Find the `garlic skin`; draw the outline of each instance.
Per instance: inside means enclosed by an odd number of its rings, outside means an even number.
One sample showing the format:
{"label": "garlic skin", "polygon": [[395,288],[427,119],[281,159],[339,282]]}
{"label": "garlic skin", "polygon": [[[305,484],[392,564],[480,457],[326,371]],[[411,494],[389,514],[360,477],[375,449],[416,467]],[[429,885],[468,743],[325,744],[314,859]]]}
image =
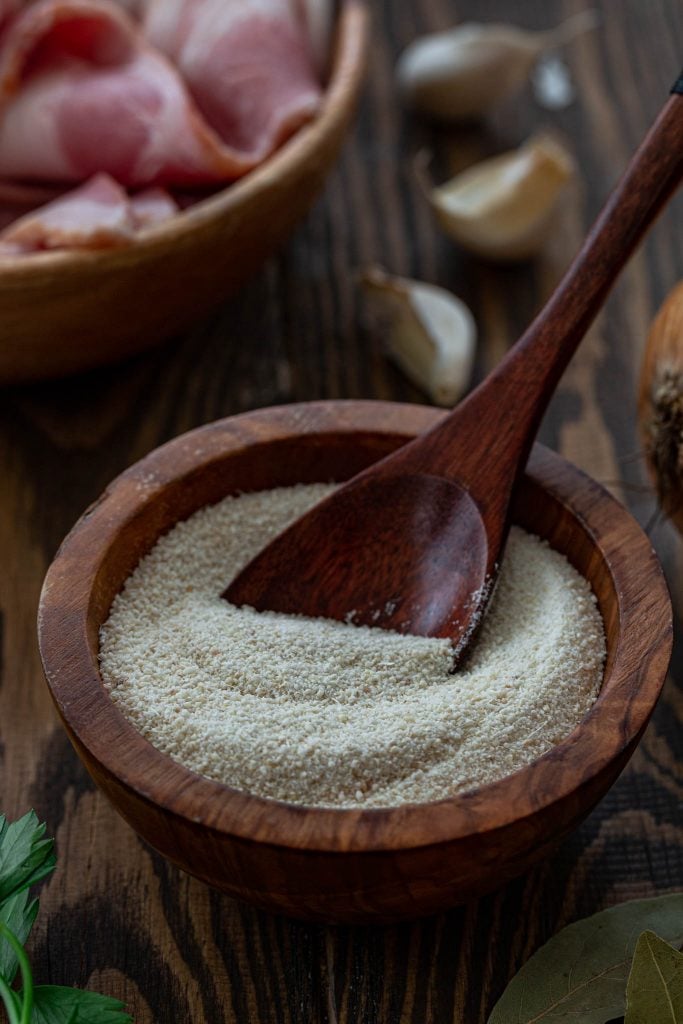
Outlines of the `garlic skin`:
{"label": "garlic skin", "polygon": [[477,328],[469,308],[450,292],[437,286],[388,274],[380,267],[370,267],[361,274],[360,282],[374,320],[382,326],[388,354],[411,381],[427,393],[435,404],[447,407],[454,405],[466,389],[471,378],[476,346]]}
{"label": "garlic skin", "polygon": [[534,97],[538,105],[552,111],[565,109],[575,101],[576,95],[573,83],[566,64],[557,54],[546,56],[541,56],[532,73],[531,80]]}
{"label": "garlic skin", "polygon": [[472,22],[418,38],[405,49],[397,62],[396,77],[401,96],[407,106],[435,119],[451,122],[466,121],[482,117],[501,101],[518,93],[524,85],[541,53],[565,44],[578,34],[596,26],[598,18],[595,11],[587,10],[574,15],[554,30],[535,32],[500,23],[483,24]]}
{"label": "garlic skin", "polygon": [[660,507],[673,522],[679,532],[683,533],[683,280],[672,289],[663,303],[650,328],[641,366],[638,405],[638,423],[649,472],[655,484]]}
{"label": "garlic skin", "polygon": [[408,46],[399,59],[396,71],[401,96],[407,106],[436,119],[446,121],[464,121],[482,117],[505,96],[514,95],[522,88],[543,48],[534,35],[506,25],[467,23],[455,29],[422,37]]}
{"label": "garlic skin", "polygon": [[559,199],[565,187],[575,174],[575,164],[569,152],[551,136],[539,135],[533,137],[518,149],[477,163],[439,187],[433,187],[427,179],[424,167],[418,163],[416,167],[423,189],[439,223],[447,234],[465,249],[488,260],[506,262],[528,259],[537,254],[546,240]]}

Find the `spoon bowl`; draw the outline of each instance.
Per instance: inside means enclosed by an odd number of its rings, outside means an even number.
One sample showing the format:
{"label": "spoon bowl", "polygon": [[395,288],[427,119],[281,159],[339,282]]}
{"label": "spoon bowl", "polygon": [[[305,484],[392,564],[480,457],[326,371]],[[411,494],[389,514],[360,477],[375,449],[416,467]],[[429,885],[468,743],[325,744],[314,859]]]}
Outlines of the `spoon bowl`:
{"label": "spoon bowl", "polygon": [[[476,591],[485,592],[488,538],[479,509],[467,491],[453,481],[424,474],[396,476],[365,472],[280,534],[229,587],[224,596],[233,603],[286,612],[292,600],[302,615],[338,618],[342,601],[349,601],[341,618],[353,623],[426,636],[467,638],[476,627],[479,599],[470,600],[474,583]],[[354,607],[355,586],[354,569],[361,564],[367,577],[361,606]],[[284,603],[280,584],[292,563],[302,567],[291,581]]]}

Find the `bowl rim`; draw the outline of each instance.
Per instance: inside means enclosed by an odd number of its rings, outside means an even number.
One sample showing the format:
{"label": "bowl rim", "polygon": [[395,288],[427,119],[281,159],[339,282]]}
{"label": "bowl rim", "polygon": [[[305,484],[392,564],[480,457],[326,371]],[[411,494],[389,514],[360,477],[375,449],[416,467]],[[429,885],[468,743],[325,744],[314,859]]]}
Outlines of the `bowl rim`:
{"label": "bowl rim", "polygon": [[94,581],[108,551],[144,507],[158,499],[168,485],[249,447],[316,435],[409,437],[434,425],[445,413],[441,409],[405,403],[343,400],[304,403],[260,409],[203,425],[159,446],[116,478],[70,530],[47,572],[40,599],[38,618],[39,645],[45,675],[54,701],[74,745],[106,775],[146,803],[223,838],[229,837],[285,848],[334,854],[415,849],[506,828],[566,799],[600,775],[640,738],[664,683],[672,646],[672,609],[663,573],[650,541],[628,511],[600,485],[558,454],[536,444],[526,474],[564,506],[599,548],[612,578],[621,624],[611,664],[600,697],[573,732],[541,757],[513,774],[475,790],[436,801],[375,809],[333,809],[294,805],[240,791],[198,775],[155,749],[125,718],[107,694],[88,640],[88,617]]}
{"label": "bowl rim", "polygon": [[161,223],[141,229],[131,243],[124,246],[99,250],[60,250],[31,253],[30,258],[0,253],[0,274],[5,278],[30,275],[34,271],[42,273],[78,270],[104,264],[114,264],[120,259],[126,261],[133,253],[136,257],[167,246],[192,233],[197,227],[238,210],[244,201],[251,199],[275,186],[298,166],[315,157],[320,140],[334,130],[338,121],[344,117],[344,99],[349,93],[354,94],[363,73],[369,25],[369,13],[363,0],[340,0],[332,45],[332,54],[328,79],[323,89],[320,111],[312,120],[300,128],[262,163],[246,174],[186,208]]}

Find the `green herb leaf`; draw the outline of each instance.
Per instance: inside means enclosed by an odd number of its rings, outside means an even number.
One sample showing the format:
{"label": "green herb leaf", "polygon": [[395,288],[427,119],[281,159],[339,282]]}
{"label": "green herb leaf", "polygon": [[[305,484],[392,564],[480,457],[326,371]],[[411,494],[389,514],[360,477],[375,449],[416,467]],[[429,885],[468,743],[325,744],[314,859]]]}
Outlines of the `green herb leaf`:
{"label": "green herb leaf", "polygon": [[5,979],[0,974],[0,997],[6,1011],[9,1024],[20,1024],[21,1006],[21,1000],[18,993],[11,989]]}
{"label": "green herb leaf", "polygon": [[[3,987],[0,991],[11,1024],[31,1024],[32,1019],[33,997],[34,986],[31,967],[25,949],[18,939],[5,924],[0,923],[0,937],[6,941],[15,953],[21,973],[22,989],[19,994],[8,988],[5,978],[0,977]],[[21,1011],[20,1018],[16,1020],[16,1012],[19,1007]]]}
{"label": "green herb leaf", "polygon": [[35,986],[34,991],[33,1014],[31,1020],[32,1024],[132,1024],[132,1018],[125,1011],[124,1005],[117,1000],[91,992],[58,986]]}
{"label": "green herb leaf", "polygon": [[542,1022],[582,1024],[602,1024],[624,1015],[626,984],[638,936],[644,929],[651,929],[676,946],[683,943],[683,892],[651,899],[627,902],[577,922],[565,928],[533,955],[510,983],[489,1018],[489,1024],[538,1024]]}
{"label": "green herb leaf", "polygon": [[40,823],[34,811],[30,811],[19,820],[10,824],[4,816],[0,816],[0,904],[15,894],[24,890],[41,880],[53,870],[56,862],[53,850],[53,839],[43,839],[46,826]]}
{"label": "green herb leaf", "polygon": [[[8,898],[4,903],[0,904],[0,925],[4,924],[16,936],[20,943],[25,944],[35,920],[38,910],[38,899],[29,900],[29,895],[26,889]],[[9,943],[0,938],[0,973],[8,984],[12,983],[19,965],[16,954]]]}
{"label": "green herb leaf", "polygon": [[[124,1005],[117,1000],[91,992],[58,986],[34,986],[31,967],[23,947],[38,912],[38,900],[29,900],[28,888],[42,879],[54,869],[53,839],[44,839],[45,825],[40,823],[35,812],[31,811],[18,821],[11,824],[0,814],[0,1001],[5,1007],[9,1024],[132,1024],[132,1019],[125,1011]],[[19,967],[21,971],[23,989],[19,993],[10,987]]]}
{"label": "green herb leaf", "polygon": [[645,931],[638,939],[627,986],[625,1024],[683,1024],[683,955],[651,931]]}

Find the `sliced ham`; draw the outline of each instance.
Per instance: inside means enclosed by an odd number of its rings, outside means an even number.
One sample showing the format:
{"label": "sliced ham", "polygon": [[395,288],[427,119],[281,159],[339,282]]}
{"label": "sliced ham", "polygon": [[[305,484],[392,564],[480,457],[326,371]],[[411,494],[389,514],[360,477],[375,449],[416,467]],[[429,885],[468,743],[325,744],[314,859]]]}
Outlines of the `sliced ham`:
{"label": "sliced ham", "polygon": [[333,32],[336,9],[335,0],[293,0],[299,11],[299,15],[306,27],[316,72],[323,78],[328,70],[330,57],[330,46]]}
{"label": "sliced ham", "polygon": [[[191,190],[198,185],[219,185],[237,178],[259,163],[318,110],[321,96],[310,35],[325,36],[333,0],[0,0],[0,253],[17,253],[56,248],[104,248],[127,244],[140,229],[163,221],[194,200]],[[164,188],[165,184],[175,186],[177,202]],[[188,85],[172,62],[179,64]]]}
{"label": "sliced ham", "polygon": [[180,210],[180,206],[175,200],[165,189],[158,187],[150,187],[130,197],[130,208],[136,229],[153,226],[170,218]]}
{"label": "sliced ham", "polygon": [[57,198],[64,192],[63,188],[52,187],[44,185],[29,185],[24,183],[0,180],[0,205],[20,209],[33,209]]}
{"label": "sliced ham", "polygon": [[170,196],[161,189],[149,189],[131,198],[123,188],[107,174],[97,174],[84,185],[16,220],[0,234],[0,255],[12,255],[56,249],[110,249],[130,244],[139,229],[159,222],[177,212],[178,208]]}
{"label": "sliced ham", "polygon": [[0,30],[9,19],[12,14],[14,14],[19,7],[19,0],[0,0]]}
{"label": "sliced ham", "polygon": [[319,107],[322,92],[314,68],[309,36],[298,0],[150,0],[145,23],[148,39],[173,59],[181,71],[199,109],[245,171],[259,163],[304,123],[313,117]]}
{"label": "sliced ham", "polygon": [[26,213],[53,200],[61,195],[64,189],[38,185],[26,185],[22,183],[7,182],[0,180],[0,231]]}
{"label": "sliced ham", "polygon": [[115,0],[119,5],[123,7],[132,15],[138,18],[143,16],[146,5],[146,0]]}
{"label": "sliced ham", "polygon": [[164,183],[189,185],[229,180],[243,172],[243,166],[199,114],[175,68],[145,41],[139,28],[122,9],[108,0],[39,0],[14,18],[5,34],[0,55],[0,177],[74,183],[102,170],[124,185],[137,186]]}

